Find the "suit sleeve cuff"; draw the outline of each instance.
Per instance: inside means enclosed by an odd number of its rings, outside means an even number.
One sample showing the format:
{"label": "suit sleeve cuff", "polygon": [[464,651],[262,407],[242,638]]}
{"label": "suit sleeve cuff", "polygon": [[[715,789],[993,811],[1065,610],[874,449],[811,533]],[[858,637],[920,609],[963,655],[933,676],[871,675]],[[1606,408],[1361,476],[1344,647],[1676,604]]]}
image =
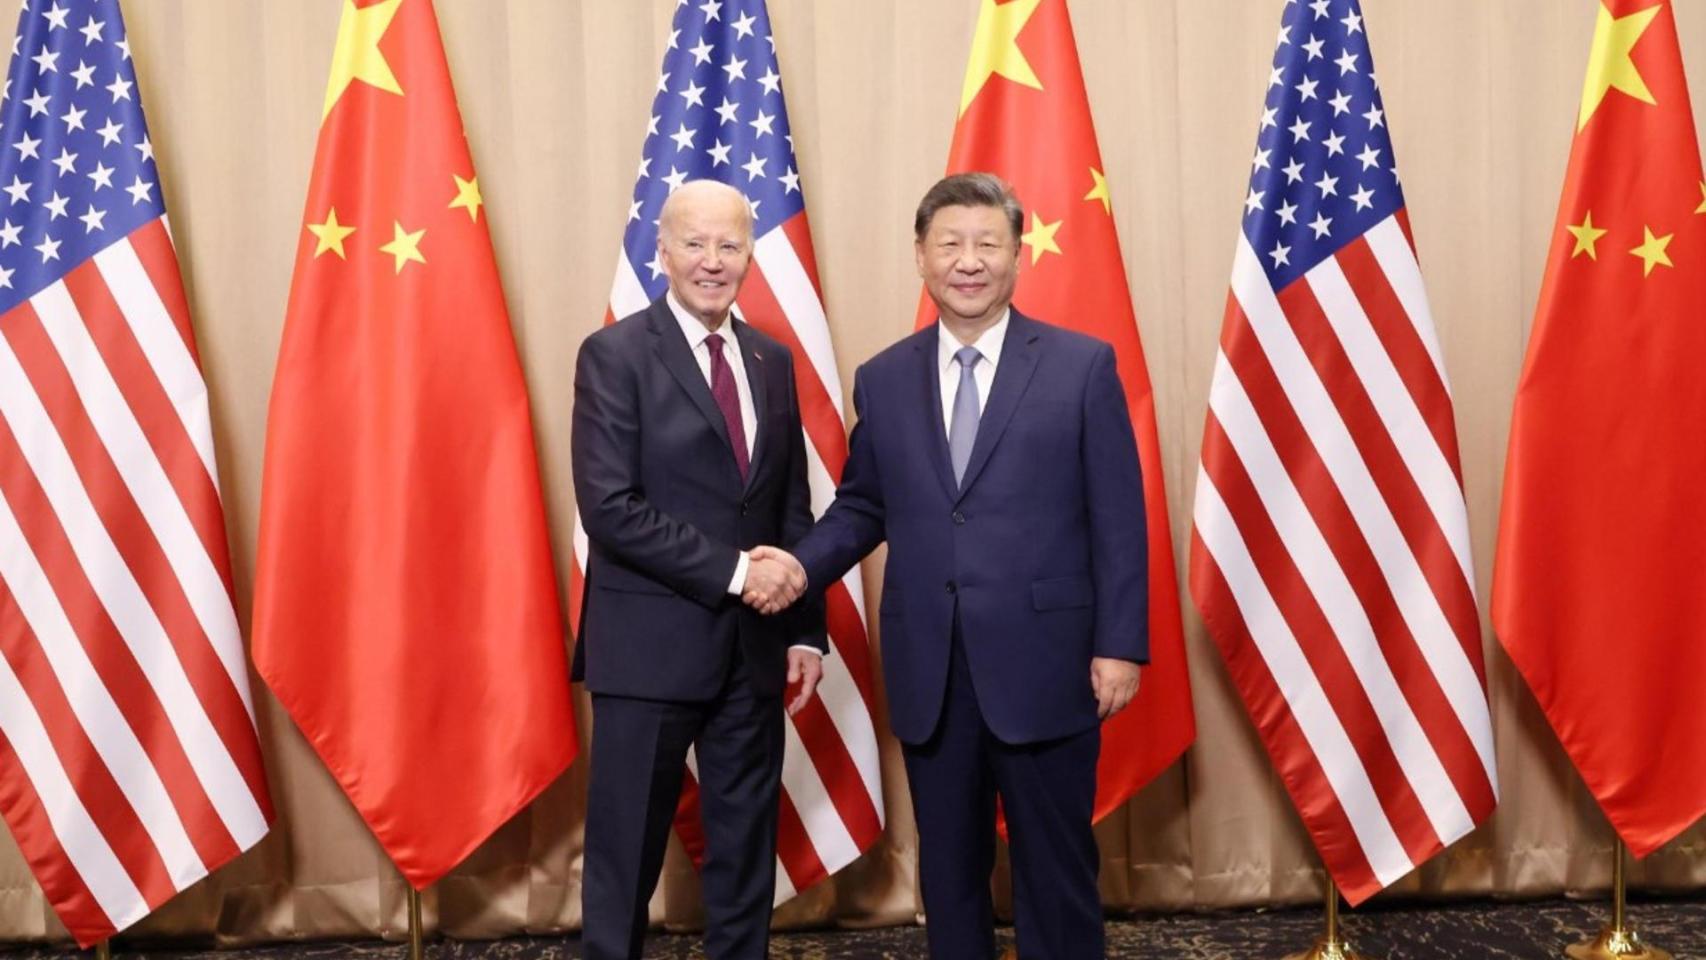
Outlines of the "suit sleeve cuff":
{"label": "suit sleeve cuff", "polygon": [[733,575],[727,590],[730,595],[739,596],[743,594],[750,562],[748,554],[744,551],[740,551],[737,556],[737,563],[734,569]]}
{"label": "suit sleeve cuff", "polygon": [[794,644],[789,647],[790,652],[795,650],[809,652],[823,658],[825,652],[817,646],[806,644]]}

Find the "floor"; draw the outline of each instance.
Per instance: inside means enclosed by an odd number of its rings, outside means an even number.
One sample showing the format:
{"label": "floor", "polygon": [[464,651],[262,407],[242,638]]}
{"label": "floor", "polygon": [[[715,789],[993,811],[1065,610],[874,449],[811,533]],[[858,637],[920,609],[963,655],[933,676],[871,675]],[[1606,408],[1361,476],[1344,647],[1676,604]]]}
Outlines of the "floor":
{"label": "floor", "polygon": [[[1561,957],[1563,947],[1597,931],[1607,918],[1607,903],[1554,900],[1535,903],[1471,902],[1447,905],[1390,907],[1360,911],[1345,918],[1345,935],[1367,960],[1415,960],[1466,957],[1519,960]],[[1112,918],[1107,926],[1109,959],[1164,957],[1176,960],[1276,960],[1307,948],[1321,931],[1322,915],[1312,909]],[[779,934],[773,939],[770,957],[780,960],[870,960],[925,957],[923,930],[914,926],[864,931],[840,930]],[[312,960],[403,960],[407,949],[400,944],[374,941],[283,944],[227,951],[200,950],[183,946],[128,944],[120,940],[113,952],[121,960]],[[1630,906],[1630,923],[1646,941],[1670,951],[1676,958],[1706,958],[1706,899],[1653,899]],[[427,960],[568,960],[581,957],[578,942],[572,935],[484,941],[433,941],[426,947]],[[647,958],[701,958],[696,937],[656,935],[647,942]],[[26,945],[0,949],[17,960],[69,960],[82,955],[68,948]],[[1010,942],[1011,930],[1002,930],[1003,944]]]}

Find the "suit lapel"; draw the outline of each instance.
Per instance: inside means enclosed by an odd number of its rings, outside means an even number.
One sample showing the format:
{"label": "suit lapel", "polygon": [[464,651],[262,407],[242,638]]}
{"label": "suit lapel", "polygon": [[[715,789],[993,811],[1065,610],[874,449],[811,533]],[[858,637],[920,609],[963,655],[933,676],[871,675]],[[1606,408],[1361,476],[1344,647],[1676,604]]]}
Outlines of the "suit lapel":
{"label": "suit lapel", "polygon": [[925,442],[929,458],[949,500],[957,498],[957,490],[953,477],[945,427],[942,415],[940,373],[937,362],[939,346],[940,326],[939,322],[933,326],[933,335],[917,337],[914,342],[914,350],[921,368],[921,375],[914,379],[923,386],[922,402],[923,414],[921,421],[928,435]]}
{"label": "suit lapel", "polygon": [[742,357],[754,407],[754,423],[745,426],[752,435],[753,442],[747,478],[747,488],[751,487],[756,480],[765,457],[773,444],[768,430],[761,428],[766,423],[770,400],[769,385],[770,371],[764,355],[759,349],[750,327],[743,321],[731,318],[730,325],[734,332]]}
{"label": "suit lapel", "polygon": [[1008,329],[986,407],[980,419],[976,439],[958,495],[961,499],[975,482],[1011,420],[1036,368],[1037,355],[1035,322],[1023,317],[1016,309],[1011,312]]}
{"label": "suit lapel", "polygon": [[730,469],[738,476],[727,427],[703,374],[667,303],[661,299],[654,302],[650,315],[651,329],[656,339],[655,350],[663,365],[677,381],[730,452],[729,461]]}

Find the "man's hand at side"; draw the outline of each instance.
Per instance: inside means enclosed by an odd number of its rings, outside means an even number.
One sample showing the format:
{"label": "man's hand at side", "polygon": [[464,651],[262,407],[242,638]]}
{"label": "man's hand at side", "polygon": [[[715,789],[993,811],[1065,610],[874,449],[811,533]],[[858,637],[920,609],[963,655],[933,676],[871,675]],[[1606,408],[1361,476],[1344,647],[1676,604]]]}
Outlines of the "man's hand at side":
{"label": "man's hand at side", "polygon": [[1098,701],[1098,717],[1105,719],[1125,708],[1134,697],[1139,687],[1140,665],[1129,661],[1114,658],[1096,657],[1091,660],[1091,681],[1093,691]]}
{"label": "man's hand at side", "polygon": [[788,716],[796,715],[812,698],[823,674],[822,657],[817,651],[796,647],[788,650],[788,667],[787,682],[790,687],[796,683],[800,683],[799,692],[787,705]]}

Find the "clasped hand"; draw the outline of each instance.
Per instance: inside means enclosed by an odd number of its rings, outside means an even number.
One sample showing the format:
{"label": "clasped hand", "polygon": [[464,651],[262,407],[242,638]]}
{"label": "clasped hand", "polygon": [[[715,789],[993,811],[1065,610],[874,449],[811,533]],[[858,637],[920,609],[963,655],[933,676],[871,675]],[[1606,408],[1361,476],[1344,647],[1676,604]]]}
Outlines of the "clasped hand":
{"label": "clasped hand", "polygon": [[799,599],[806,589],[807,581],[805,571],[797,559],[787,552],[776,547],[760,546],[748,552],[749,565],[742,593],[743,601],[757,611],[766,615],[773,615],[786,609]]}

